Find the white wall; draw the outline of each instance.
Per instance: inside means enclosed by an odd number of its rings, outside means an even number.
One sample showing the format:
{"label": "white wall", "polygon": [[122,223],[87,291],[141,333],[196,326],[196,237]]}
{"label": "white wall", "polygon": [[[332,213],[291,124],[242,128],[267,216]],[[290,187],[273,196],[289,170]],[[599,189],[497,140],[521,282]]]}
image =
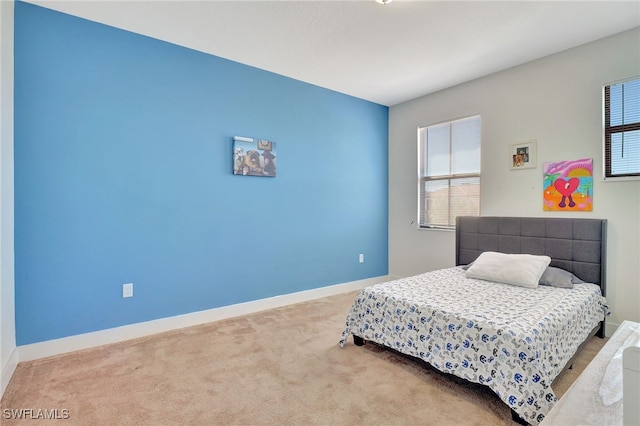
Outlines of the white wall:
{"label": "white wall", "polygon": [[14,282],[14,239],[13,168],[13,58],[14,24],[13,17],[14,1],[0,1],[0,143],[0,397],[2,396],[17,364],[17,355],[15,335]]}
{"label": "white wall", "polygon": [[[640,27],[632,30],[395,106],[390,108],[389,193],[389,275],[406,276],[454,265],[455,235],[450,231],[418,230],[415,223],[417,212],[417,127],[474,114],[482,115],[482,157],[481,214],[503,216],[608,218],[608,248],[607,299],[614,313],[606,320],[613,328],[624,320],[640,321],[640,181],[602,182],[602,86],[606,83],[640,74]],[[594,158],[594,210],[588,213],[542,212],[542,162],[573,159]],[[537,139],[537,168],[510,171],[508,155],[510,144]]]}

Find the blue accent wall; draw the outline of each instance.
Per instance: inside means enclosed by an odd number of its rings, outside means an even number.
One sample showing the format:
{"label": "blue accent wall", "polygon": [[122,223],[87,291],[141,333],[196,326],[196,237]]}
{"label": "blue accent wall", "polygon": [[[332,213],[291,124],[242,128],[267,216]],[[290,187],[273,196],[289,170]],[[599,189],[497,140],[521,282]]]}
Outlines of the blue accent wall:
{"label": "blue accent wall", "polygon": [[[388,108],[366,101],[207,54],[17,1],[15,5],[15,259],[17,344],[22,345],[388,274]],[[277,143],[277,178],[232,175],[232,140],[234,135],[269,139]],[[134,298],[122,299],[122,283],[134,282]],[[365,253],[365,263],[358,263],[358,253]]]}

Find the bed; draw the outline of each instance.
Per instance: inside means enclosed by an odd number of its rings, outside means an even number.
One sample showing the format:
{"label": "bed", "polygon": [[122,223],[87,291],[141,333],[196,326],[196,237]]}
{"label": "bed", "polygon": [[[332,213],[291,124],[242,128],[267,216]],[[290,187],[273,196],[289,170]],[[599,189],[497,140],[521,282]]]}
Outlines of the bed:
{"label": "bed", "polygon": [[[357,346],[369,341],[422,360],[439,370],[488,387],[511,409],[513,419],[520,423],[537,425],[552,408],[557,399],[552,389],[552,382],[572,361],[583,345],[596,334],[604,338],[604,318],[609,313],[605,298],[606,268],[606,219],[588,219],[505,217],[459,217],[456,222],[456,266],[375,285],[362,289],[357,295],[347,316],[339,346],[344,346],[350,335]],[[496,274],[503,274],[524,258],[541,271],[560,274],[547,280],[546,285],[538,285],[538,274],[534,287],[528,275],[526,285],[492,281],[494,275],[478,279],[478,272],[485,272],[486,258],[502,260]],[[523,273],[529,270],[529,264],[522,264]],[[520,275],[520,270],[508,274]]]}

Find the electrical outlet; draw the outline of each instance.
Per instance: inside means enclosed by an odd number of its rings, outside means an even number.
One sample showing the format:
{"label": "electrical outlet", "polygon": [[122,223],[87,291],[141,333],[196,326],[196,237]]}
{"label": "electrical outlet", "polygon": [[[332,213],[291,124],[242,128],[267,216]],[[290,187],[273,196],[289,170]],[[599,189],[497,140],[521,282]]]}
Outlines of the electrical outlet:
{"label": "electrical outlet", "polygon": [[359,263],[364,263],[364,254],[359,254]]}
{"label": "electrical outlet", "polygon": [[127,283],[122,285],[122,297],[125,298],[133,297],[133,283]]}

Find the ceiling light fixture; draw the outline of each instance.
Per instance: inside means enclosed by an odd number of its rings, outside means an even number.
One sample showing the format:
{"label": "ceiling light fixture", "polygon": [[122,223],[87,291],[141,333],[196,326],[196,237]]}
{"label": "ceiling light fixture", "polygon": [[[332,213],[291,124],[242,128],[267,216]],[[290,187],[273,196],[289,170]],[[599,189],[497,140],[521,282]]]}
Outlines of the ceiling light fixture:
{"label": "ceiling light fixture", "polygon": [[374,0],[378,3],[384,5],[391,3],[394,0]]}

